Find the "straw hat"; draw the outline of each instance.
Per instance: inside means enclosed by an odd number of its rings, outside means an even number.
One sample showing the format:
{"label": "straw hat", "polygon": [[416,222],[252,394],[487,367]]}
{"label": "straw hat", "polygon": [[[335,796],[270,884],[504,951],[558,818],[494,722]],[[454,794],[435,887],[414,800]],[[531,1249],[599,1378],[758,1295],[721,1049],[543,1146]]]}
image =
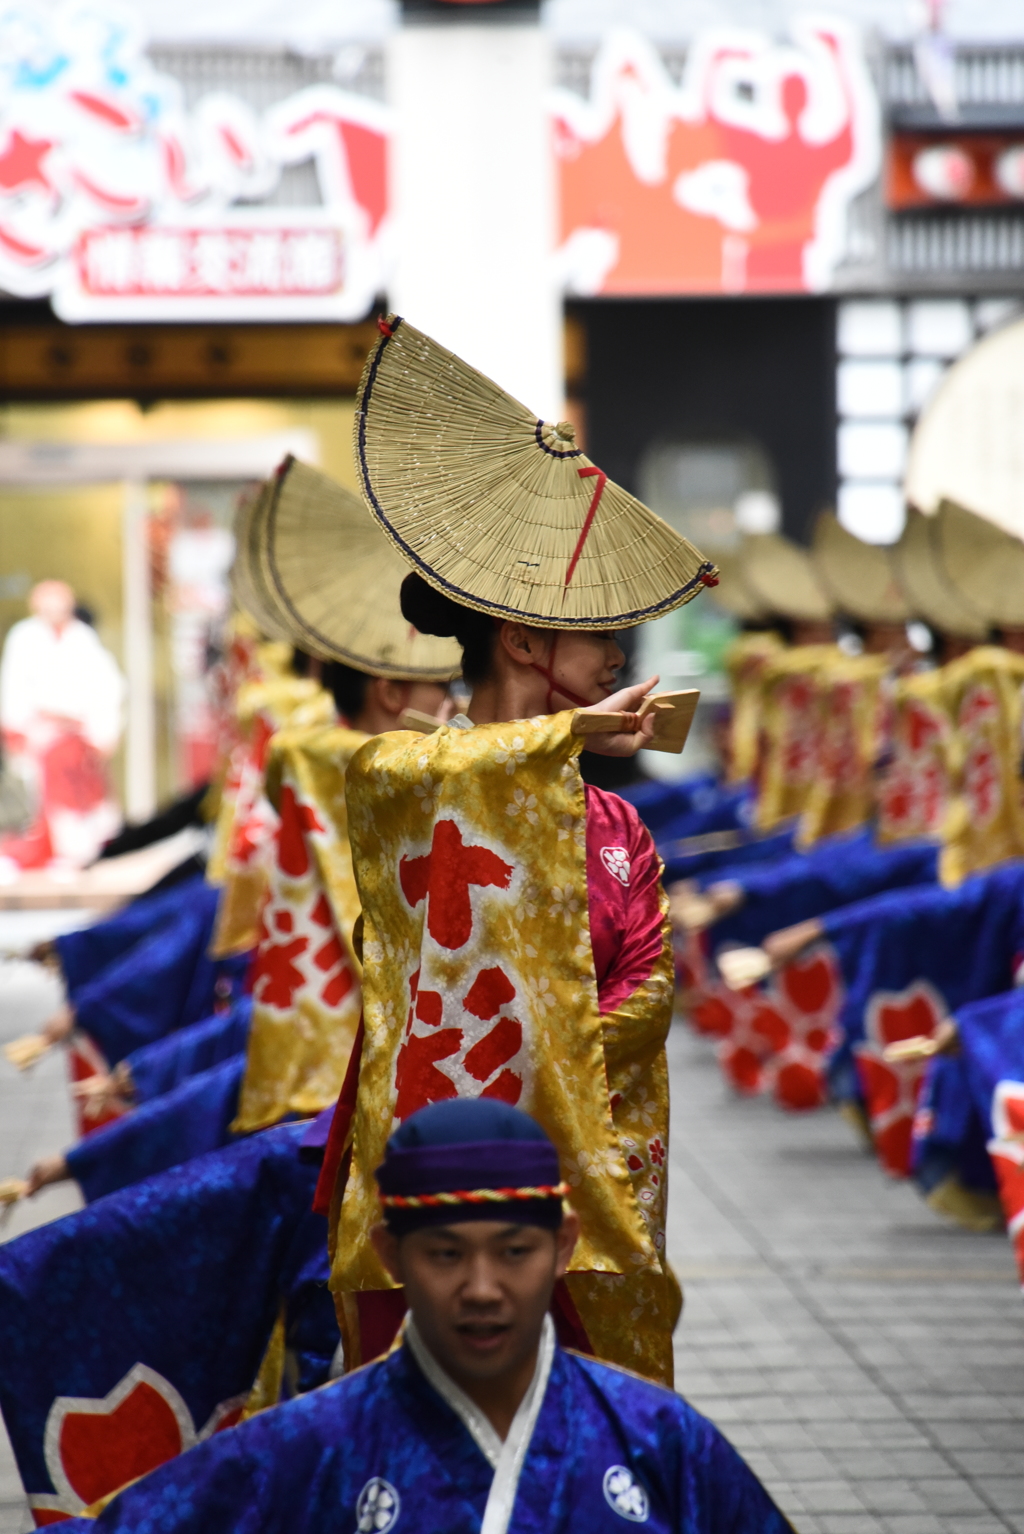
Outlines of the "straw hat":
{"label": "straw hat", "polygon": [[988,623],[964,598],[956,586],[948,579],[935,547],[936,518],[925,516],[915,508],[909,506],[904,532],[892,551],[894,569],[911,611],[940,633],[980,641],[987,637]]}
{"label": "straw hat", "polygon": [[598,631],[631,626],[684,604],[714,580],[715,568],[693,546],[596,468],[577,446],[571,424],[543,422],[478,371],[397,316],[390,315],[364,369],[357,400],[355,454],[366,502],[391,539],[429,584],[465,607],[538,625]]}
{"label": "straw hat", "polygon": [[419,634],[400,613],[400,587],[409,567],[382,535],[359,497],[316,470],[288,456],[270,482],[269,493],[254,512],[249,531],[256,541],[255,586],[290,628],[295,643],[308,652],[346,664],[371,675],[409,680],[448,681],[461,670],[461,651],[456,641]]}
{"label": "straw hat", "polygon": [[983,337],[948,369],[917,420],[911,437],[905,483],[905,498],[929,515],[944,498],[970,508],[1006,529],[1024,535],[1024,476],[1021,472],[1020,444],[1024,433],[1024,391],[1020,388],[1024,369],[1024,319],[1019,318]]}
{"label": "straw hat", "polygon": [[988,626],[1024,627],[1024,544],[1020,539],[949,500],[943,500],[934,519],[933,545],[946,578],[962,598]]}
{"label": "straw hat", "polygon": [[271,485],[267,481],[260,488],[255,497],[240,502],[234,521],[235,554],[230,575],[230,586],[235,605],[252,619],[261,633],[269,639],[290,644],[297,642],[291,628],[265,595],[256,578],[252,529],[254,521],[258,521],[271,493]]}
{"label": "straw hat", "polygon": [[738,560],[744,587],[773,615],[797,622],[826,622],[833,616],[833,604],[819,581],[811,556],[805,549],[778,534],[768,533],[747,536],[741,545]]}
{"label": "straw hat", "polygon": [[732,616],[743,622],[767,621],[770,616],[769,610],[746,584],[742,574],[740,556],[737,550],[716,551],[715,557],[718,567],[719,583],[710,593],[716,605]]}
{"label": "straw hat", "polygon": [[910,617],[905,597],[897,581],[889,552],[884,547],[864,542],[842,527],[832,512],[821,512],[815,525],[812,547],[812,555],[817,573],[839,609],[849,617],[868,623],[903,623]]}

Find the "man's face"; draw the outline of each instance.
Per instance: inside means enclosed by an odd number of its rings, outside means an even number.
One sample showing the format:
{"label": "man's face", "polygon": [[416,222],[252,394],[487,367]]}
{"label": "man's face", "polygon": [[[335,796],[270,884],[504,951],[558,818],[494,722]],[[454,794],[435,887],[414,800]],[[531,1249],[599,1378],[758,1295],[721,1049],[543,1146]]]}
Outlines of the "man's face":
{"label": "man's face", "polygon": [[499,1221],[467,1222],[416,1231],[398,1240],[379,1227],[378,1251],[396,1278],[405,1285],[407,1300],[422,1337],[436,1361],[457,1381],[491,1381],[524,1365],[534,1356],[556,1279],[564,1273],[575,1241],[576,1221],[572,1215],[557,1232]]}

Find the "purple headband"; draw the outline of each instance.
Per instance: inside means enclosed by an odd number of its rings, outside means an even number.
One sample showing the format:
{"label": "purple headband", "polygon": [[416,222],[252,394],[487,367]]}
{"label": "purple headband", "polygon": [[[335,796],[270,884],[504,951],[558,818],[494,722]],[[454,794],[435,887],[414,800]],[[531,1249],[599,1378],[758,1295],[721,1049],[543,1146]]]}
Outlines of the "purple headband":
{"label": "purple headband", "polygon": [[458,1143],[397,1146],[389,1143],[384,1160],[376,1174],[388,1227],[398,1236],[426,1226],[490,1220],[557,1228],[562,1221],[562,1201],[569,1189],[560,1179],[557,1154],[551,1142],[545,1139],[506,1139]]}

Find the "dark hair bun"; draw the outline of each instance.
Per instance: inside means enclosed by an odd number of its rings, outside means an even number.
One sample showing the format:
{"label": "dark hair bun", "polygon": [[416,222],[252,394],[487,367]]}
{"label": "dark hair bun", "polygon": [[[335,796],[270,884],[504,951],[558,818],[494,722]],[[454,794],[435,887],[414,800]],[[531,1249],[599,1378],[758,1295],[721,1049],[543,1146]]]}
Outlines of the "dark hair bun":
{"label": "dark hair bun", "polygon": [[416,572],[410,572],[402,582],[400,599],[402,615],[422,634],[443,637],[455,637],[465,624],[468,610],[431,586]]}
{"label": "dark hair bun", "polygon": [[496,621],[486,614],[460,604],[431,586],[416,572],[410,572],[402,582],[400,600],[402,614],[413,627],[423,634],[446,638],[454,637],[463,649],[463,679],[472,686],[484,681],[490,673]]}

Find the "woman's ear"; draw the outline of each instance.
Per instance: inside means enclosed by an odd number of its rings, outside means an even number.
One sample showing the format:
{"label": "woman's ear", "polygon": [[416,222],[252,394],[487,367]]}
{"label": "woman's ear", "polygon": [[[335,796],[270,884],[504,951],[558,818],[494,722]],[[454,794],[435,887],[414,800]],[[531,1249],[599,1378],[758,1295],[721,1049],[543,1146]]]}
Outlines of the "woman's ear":
{"label": "woman's ear", "polygon": [[373,678],[370,685],[376,695],[376,700],[385,713],[397,719],[405,709],[409,687],[407,683],[387,678]]}
{"label": "woman's ear", "polygon": [[531,666],[541,659],[547,646],[547,638],[542,632],[517,621],[506,620],[501,625],[499,632],[499,644],[506,655],[515,663],[522,666]]}

